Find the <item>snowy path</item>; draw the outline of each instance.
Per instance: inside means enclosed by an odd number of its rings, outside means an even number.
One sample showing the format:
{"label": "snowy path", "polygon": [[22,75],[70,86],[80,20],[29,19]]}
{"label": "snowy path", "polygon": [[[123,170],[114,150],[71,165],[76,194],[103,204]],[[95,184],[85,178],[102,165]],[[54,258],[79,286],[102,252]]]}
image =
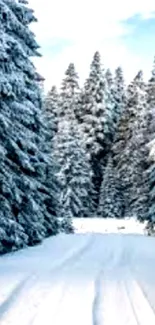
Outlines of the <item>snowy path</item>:
{"label": "snowy path", "polygon": [[95,234],[78,234],[69,236],[61,235],[46,241],[40,246],[19,252],[6,256],[0,258],[0,325],[59,325],[63,324],[72,325],[113,325],[117,324],[122,325],[155,325],[155,239],[139,235],[133,235],[111,234],[107,235]]}

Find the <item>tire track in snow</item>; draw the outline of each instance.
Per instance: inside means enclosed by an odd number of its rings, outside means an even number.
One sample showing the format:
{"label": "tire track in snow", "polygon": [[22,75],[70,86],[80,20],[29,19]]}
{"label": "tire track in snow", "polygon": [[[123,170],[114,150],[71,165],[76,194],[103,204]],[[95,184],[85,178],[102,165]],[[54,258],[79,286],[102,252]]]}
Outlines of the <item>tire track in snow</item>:
{"label": "tire track in snow", "polygon": [[125,325],[147,325],[145,324],[154,325],[155,323],[155,313],[148,300],[138,283],[134,278],[127,267],[121,267],[117,266],[110,275],[101,273],[98,278],[96,283],[96,287],[94,303],[93,310],[93,325],[110,325],[114,324]]}
{"label": "tire track in snow", "polygon": [[[127,251],[122,242],[123,237],[120,235],[117,242],[116,241],[115,246],[112,246],[109,256],[102,266],[100,271],[96,279],[94,286],[94,299],[92,311],[92,321],[93,325],[112,325],[116,320],[119,325],[127,324],[119,320],[120,316],[119,315],[118,320],[114,319],[111,314],[111,310],[115,310],[116,317],[117,315],[117,309],[120,307],[116,307],[117,303],[121,298],[119,294],[120,288],[124,291],[123,285],[121,281],[121,274],[123,276],[122,270],[126,269],[127,264],[127,260],[129,261],[127,257]],[[138,324],[133,321],[132,325],[136,325]],[[118,310],[119,314],[121,314],[121,310]],[[129,300],[127,304],[129,305]],[[126,296],[126,293],[123,294]],[[110,310],[110,315],[109,313]]]}
{"label": "tire track in snow", "polygon": [[[72,250],[69,255],[56,264],[45,273],[46,281],[40,276],[39,272],[28,276],[28,277],[20,282],[17,286],[9,295],[6,299],[0,306],[0,323],[1,325],[5,324],[20,325],[22,320],[22,325],[31,324],[32,320],[32,316],[36,314],[38,309],[46,297],[50,292],[52,288],[52,283],[50,286],[50,282],[52,278],[52,273],[57,275],[56,270],[60,273],[64,272],[69,266],[72,261],[72,266],[78,261],[79,257],[82,257],[85,252],[93,243],[94,239],[93,235],[89,235],[89,236],[84,244],[83,243],[79,249],[79,247]],[[61,289],[60,296],[60,300],[63,300],[63,293]],[[24,312],[27,307],[27,312],[28,313]],[[27,320],[25,316],[27,313]]]}
{"label": "tire track in snow", "polygon": [[77,259],[80,255],[84,253],[94,240],[93,236],[90,234],[88,239],[87,239],[86,243],[82,244],[80,248],[78,246],[78,249],[76,248],[69,253],[71,254],[69,254],[60,261],[55,264],[50,270],[50,272],[52,272],[60,268],[63,268],[68,265],[69,262],[73,260],[77,260]]}
{"label": "tire track in snow", "polygon": [[116,278],[108,278],[100,279],[100,286],[97,297],[96,302],[96,306],[94,306],[93,325],[111,325],[115,324],[124,325],[141,325],[137,321],[130,301],[125,287],[124,282],[120,277],[116,275]]}
{"label": "tire track in snow", "polygon": [[94,299],[92,309],[92,319],[93,325],[101,325],[101,321],[100,310],[102,309],[103,301],[103,280],[105,272],[109,271],[113,268],[116,263],[115,255],[113,251],[111,251],[108,257],[104,262],[101,269],[96,278],[94,285]]}
{"label": "tire track in snow", "polygon": [[[51,289],[49,293],[46,297],[46,300],[42,303],[40,307],[39,312],[37,311],[29,325],[35,325],[42,324],[47,315],[49,315],[49,306],[51,306],[51,301],[53,302],[52,305],[52,309],[50,313],[50,320],[48,317],[46,320],[46,324],[50,324],[51,325],[51,321],[52,319],[52,324],[59,314],[62,313],[61,309],[64,302],[67,298],[71,290],[72,292],[73,290],[73,286],[71,282],[70,281],[70,277],[68,278],[69,282],[67,281],[66,276],[67,274],[71,275],[79,264],[81,265],[81,261],[84,257],[84,255],[88,250],[89,247],[89,251],[90,250],[95,240],[94,235],[89,241],[85,247],[82,248],[84,249],[78,252],[78,253],[71,262],[74,262],[70,265],[66,264],[62,271],[61,269],[58,276],[58,273],[56,277],[57,278],[55,284],[58,280],[58,283],[54,289],[52,286],[52,292]],[[60,277],[61,273],[63,275]],[[53,295],[54,297],[54,302],[53,299]]]}
{"label": "tire track in snow", "polygon": [[[72,264],[68,265],[64,272],[59,274],[57,278],[58,284],[56,282],[56,285],[48,295],[36,314],[33,318],[29,325],[42,325],[44,322],[47,325],[51,325],[51,321],[53,325],[59,325],[64,323],[64,321],[69,324],[92,324],[92,312],[91,314],[94,291],[94,283],[92,278],[93,274],[89,275],[89,269],[87,266],[85,270],[85,262],[86,260],[90,261],[90,257],[93,263],[92,256],[92,252],[95,257],[97,245],[96,239],[93,235],[93,240],[89,243],[88,247],[82,255],[80,254],[79,258]],[[85,280],[83,284],[77,280],[81,278],[81,274],[84,274]],[[90,304],[91,298],[92,296],[92,301]],[[85,304],[87,300],[89,303]],[[50,307],[52,304],[52,310]]]}
{"label": "tire track in snow", "polygon": [[4,300],[5,301],[1,303],[0,308],[0,320],[3,316],[8,310],[16,299],[16,298],[22,291],[27,282],[29,281],[30,277],[31,276],[29,276],[25,278],[20,282],[18,284],[11,292],[8,297]]}
{"label": "tire track in snow", "polygon": [[145,324],[154,325],[155,323],[155,314],[153,309],[145,294],[142,289],[138,283],[135,279],[132,279],[130,283],[126,283],[126,289],[128,293],[128,296],[129,298],[135,314],[136,315],[137,323],[141,325],[147,325]]}
{"label": "tire track in snow", "polygon": [[95,287],[94,298],[92,310],[92,315],[93,325],[97,325],[101,324],[99,322],[98,312],[101,300],[101,290],[102,282],[101,284],[102,273],[99,273],[97,278],[95,282]]}

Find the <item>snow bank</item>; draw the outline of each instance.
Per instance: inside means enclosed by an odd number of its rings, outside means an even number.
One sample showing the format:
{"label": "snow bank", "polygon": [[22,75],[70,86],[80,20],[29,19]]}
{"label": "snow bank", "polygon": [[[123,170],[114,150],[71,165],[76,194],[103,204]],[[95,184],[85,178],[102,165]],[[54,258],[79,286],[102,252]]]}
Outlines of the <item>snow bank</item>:
{"label": "snow bank", "polygon": [[28,247],[27,249],[20,250],[0,257],[0,277],[9,273],[13,274],[19,272],[29,274],[30,272],[34,272],[38,271],[41,266],[41,269],[46,271],[48,269],[52,270],[58,267],[61,267],[61,265],[73,256],[79,251],[85,247],[89,241],[90,236],[89,234],[85,235],[80,234],[80,241],[79,239],[79,235],[74,234],[74,236],[72,235],[59,234],[59,235],[49,238],[43,241],[43,243],[37,246],[32,247]]}

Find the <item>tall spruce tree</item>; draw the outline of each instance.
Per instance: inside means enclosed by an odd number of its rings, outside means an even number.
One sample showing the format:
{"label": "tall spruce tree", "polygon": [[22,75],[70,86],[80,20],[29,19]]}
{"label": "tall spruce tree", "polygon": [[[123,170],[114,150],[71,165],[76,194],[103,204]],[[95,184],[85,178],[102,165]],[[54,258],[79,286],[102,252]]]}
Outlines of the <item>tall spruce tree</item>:
{"label": "tall spruce tree", "polygon": [[68,232],[72,230],[72,217],[90,217],[93,211],[92,196],[93,191],[92,188],[92,184],[90,168],[89,164],[86,158],[86,154],[84,149],[82,143],[81,139],[78,134],[74,124],[70,123],[71,122],[66,120],[59,122],[59,130],[55,140],[55,156],[59,164],[58,177],[61,185],[61,189],[60,204],[61,211],[60,215],[62,219],[62,229]]}
{"label": "tall spruce tree", "polygon": [[143,79],[143,73],[140,71],[135,79],[135,84],[136,96],[134,104],[135,110],[135,117],[131,127],[131,136],[129,142],[129,153],[131,157],[131,166],[132,166],[130,175],[131,191],[131,195],[130,206],[133,214],[141,220],[144,220],[147,213],[148,205],[148,188],[147,173],[146,173],[148,166],[147,158],[148,154],[148,150],[146,146],[148,129],[147,126],[147,120],[148,108],[147,101],[146,86]]}
{"label": "tall spruce tree", "polygon": [[86,147],[90,154],[90,156],[96,155],[103,150],[103,144],[104,138],[103,129],[105,120],[104,119],[105,110],[104,95],[104,91],[105,83],[103,71],[100,59],[100,55],[97,51],[94,56],[90,67],[90,71],[89,78],[86,80],[83,91],[83,114],[82,129],[85,137],[85,141]]}
{"label": "tall spruce tree", "polygon": [[114,84],[113,93],[115,105],[114,108],[114,115],[115,131],[117,128],[117,126],[125,108],[126,102],[126,92],[124,80],[123,71],[121,67],[118,67],[115,71]]}
{"label": "tall spruce tree", "polygon": [[65,73],[65,76],[62,82],[60,96],[60,104],[59,115],[60,117],[64,117],[68,120],[69,120],[76,122],[75,114],[78,108],[78,101],[80,89],[79,87],[78,80],[79,78],[77,73],[76,72],[75,67],[73,63],[70,63]]}
{"label": "tall spruce tree", "polygon": [[[120,121],[118,130],[113,147],[113,154],[114,164],[116,168],[117,172],[117,177],[121,180],[125,201],[125,216],[140,215],[142,219],[142,213],[145,209],[144,210],[144,205],[146,208],[147,195],[144,189],[144,184],[147,184],[144,181],[144,173],[146,165],[145,160],[146,155],[145,142],[145,123],[146,101],[146,94],[144,80],[143,82],[142,72],[140,71],[137,75],[133,81],[129,86],[127,92],[127,104],[123,115]],[[142,202],[144,203],[142,206]]]}
{"label": "tall spruce tree", "polygon": [[152,71],[151,76],[147,85],[147,106],[148,104],[147,111],[147,119],[148,137],[148,142],[154,140],[155,120],[155,59],[154,59]]}
{"label": "tall spruce tree", "polygon": [[90,73],[88,78],[85,83],[82,93],[81,97],[82,99],[80,103],[82,112],[80,119],[82,132],[84,135],[85,146],[88,153],[93,173],[93,181],[97,195],[96,199],[96,203],[98,203],[98,196],[101,183],[102,179],[102,167],[106,164],[107,154],[112,138],[112,108],[111,95],[108,88],[106,84],[105,74],[102,66],[99,51],[94,54],[93,60],[90,67]]}
{"label": "tall spruce tree", "polygon": [[92,198],[93,193],[90,167],[86,156],[86,152],[83,145],[83,141],[81,131],[78,125],[76,117],[76,110],[78,106],[79,91],[78,78],[74,65],[70,64],[65,74],[65,78],[63,79],[60,96],[60,106],[58,122],[58,132],[56,135],[54,140],[55,156],[59,164],[58,177],[61,185],[60,208],[61,208],[62,228],[67,231],[72,231],[72,217],[86,217],[91,215],[93,209]]}
{"label": "tall spruce tree", "polygon": [[119,120],[124,110],[126,102],[126,91],[124,81],[123,72],[121,67],[118,67],[115,71],[114,79],[111,72],[108,68],[105,74],[106,81],[107,91],[109,95],[107,99],[108,103],[109,105],[110,103],[110,108],[109,110],[111,114],[112,119],[111,122],[111,132],[112,142],[114,138],[116,130],[117,130]]}
{"label": "tall spruce tree", "polygon": [[152,107],[155,106],[155,57],[154,59],[153,66],[151,74],[151,78],[149,80],[147,87],[147,93],[148,95],[147,100],[148,104]]}
{"label": "tall spruce tree", "polygon": [[99,216],[105,218],[122,218],[124,215],[124,205],[123,194],[121,190],[121,184],[119,184],[119,181],[116,176],[115,169],[114,169],[112,157],[109,157],[107,166],[106,166],[100,192],[100,196],[98,212]]}
{"label": "tall spruce tree", "polygon": [[55,214],[54,199],[55,194],[51,186],[52,176],[54,185],[54,176],[50,175],[50,181],[49,176],[52,164],[48,149],[45,144],[46,130],[44,129],[42,115],[42,102],[38,85],[38,76],[30,59],[31,56],[38,55],[38,46],[32,33],[29,28],[29,24],[35,21],[33,11],[25,6],[26,1],[4,0],[0,0],[0,22],[1,26],[0,39],[0,146],[1,150],[0,169],[0,253],[2,253],[28,245],[32,245],[40,241],[49,234],[56,233],[58,229],[58,226]]}
{"label": "tall spruce tree", "polygon": [[155,226],[155,141],[154,139],[147,145],[148,151],[149,149],[148,161],[149,167],[147,171],[148,189],[149,189],[148,196],[148,208],[146,216],[145,214],[145,219],[147,222],[147,226],[149,230],[153,231]]}
{"label": "tall spruce tree", "polygon": [[44,108],[47,116],[52,127],[52,131],[54,132],[54,135],[57,131],[58,127],[59,109],[59,95],[56,86],[53,86],[49,92],[47,94],[45,98],[44,104]]}
{"label": "tall spruce tree", "polygon": [[147,109],[145,117],[145,122],[147,126],[146,128],[147,132],[146,137],[147,140],[146,147],[148,150],[148,155],[146,177],[148,188],[148,207],[147,212],[144,217],[144,219],[148,221],[148,226],[152,231],[155,224],[155,219],[154,215],[155,209],[154,201],[155,197],[155,185],[154,187],[155,181],[155,139],[155,87],[155,59],[154,59],[151,77],[148,82],[147,87]]}

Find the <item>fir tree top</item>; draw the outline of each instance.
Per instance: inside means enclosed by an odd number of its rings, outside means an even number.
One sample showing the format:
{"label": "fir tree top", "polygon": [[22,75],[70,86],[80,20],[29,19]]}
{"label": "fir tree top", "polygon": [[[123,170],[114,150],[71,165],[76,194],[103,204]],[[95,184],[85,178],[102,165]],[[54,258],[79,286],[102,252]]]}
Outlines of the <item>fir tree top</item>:
{"label": "fir tree top", "polygon": [[96,86],[99,82],[101,87],[104,86],[104,78],[103,69],[102,69],[100,53],[98,51],[94,54],[92,62],[90,66],[90,73],[88,78],[86,82],[86,85],[91,84],[95,86]]}
{"label": "fir tree top", "polygon": [[75,67],[73,63],[70,63],[65,73],[65,77],[62,82],[61,91],[62,89],[62,95],[69,95],[67,96],[72,97],[79,89],[78,78],[79,80],[78,74],[76,72]]}

